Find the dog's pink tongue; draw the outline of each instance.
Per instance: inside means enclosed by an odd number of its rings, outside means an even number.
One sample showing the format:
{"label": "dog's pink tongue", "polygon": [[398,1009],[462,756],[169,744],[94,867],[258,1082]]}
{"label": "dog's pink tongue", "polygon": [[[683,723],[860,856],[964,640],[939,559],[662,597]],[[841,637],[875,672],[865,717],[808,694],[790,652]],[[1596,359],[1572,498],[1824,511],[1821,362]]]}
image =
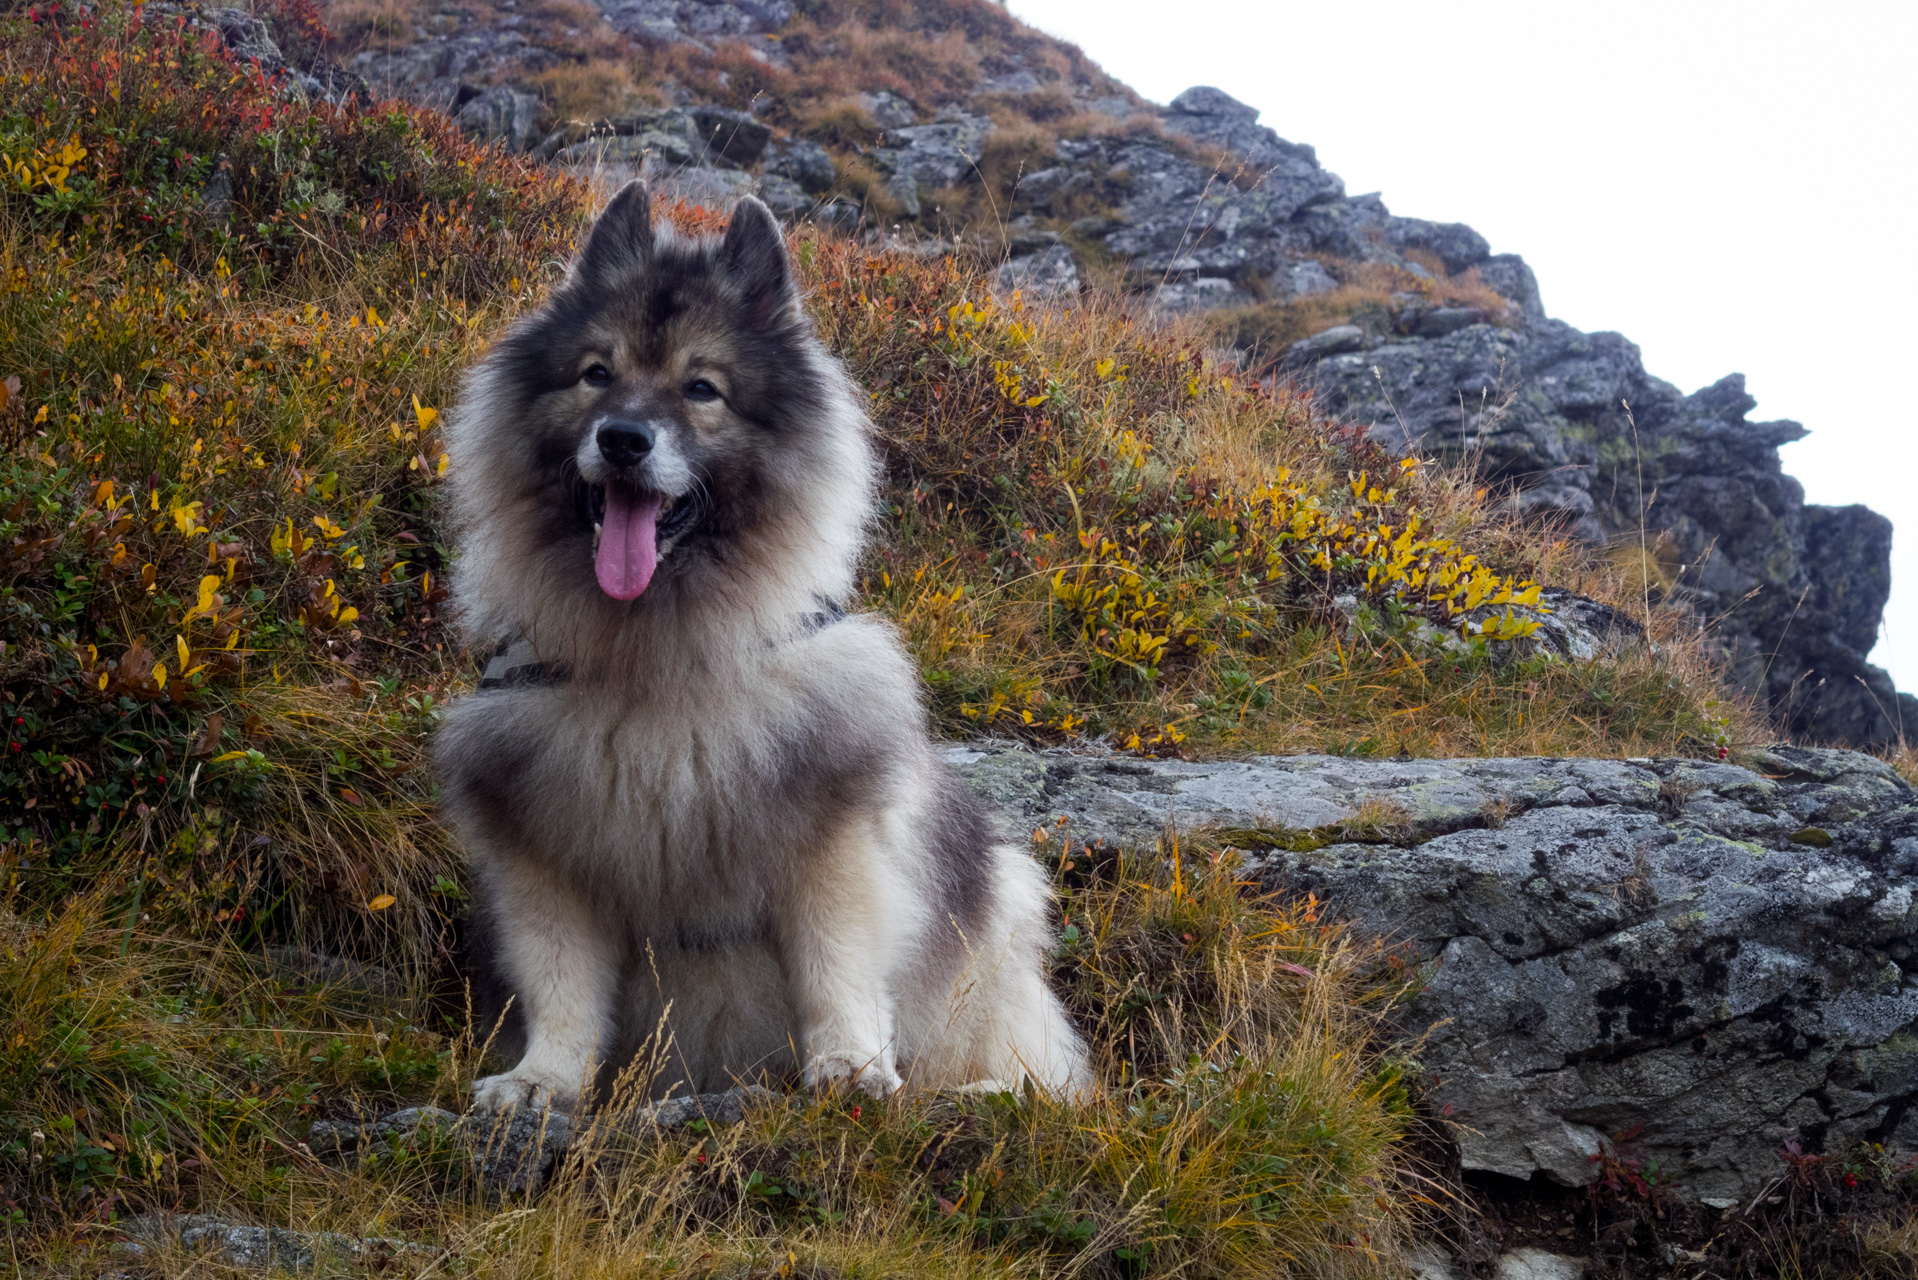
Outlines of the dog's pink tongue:
{"label": "dog's pink tongue", "polygon": [[640,494],[616,483],[608,483],[605,489],[604,513],[596,561],[596,577],[604,592],[619,600],[633,600],[647,588],[657,563],[656,527],[662,500],[657,494]]}

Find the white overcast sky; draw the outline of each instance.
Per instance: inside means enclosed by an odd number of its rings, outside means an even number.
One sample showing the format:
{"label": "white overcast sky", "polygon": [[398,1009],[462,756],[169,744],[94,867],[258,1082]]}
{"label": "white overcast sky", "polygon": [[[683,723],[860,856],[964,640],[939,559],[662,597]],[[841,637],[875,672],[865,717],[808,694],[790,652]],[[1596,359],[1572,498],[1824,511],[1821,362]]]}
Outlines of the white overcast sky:
{"label": "white overcast sky", "polygon": [[1918,318],[1918,247],[1911,244],[1918,155],[1918,2],[1780,3],[1614,0],[1609,3],[1371,0],[1363,5],[1231,0],[1009,0],[1017,17],[1078,45],[1111,73],[1160,104],[1193,84],[1211,84],[1256,107],[1282,138],[1310,144],[1353,195],[1378,190],[1393,213],[1472,225],[1500,252],[1519,252],[1535,269],[1548,313],[1587,330],[1618,330],[1640,346],[1649,371],[1688,392],[1739,371],[1759,403],[1752,419],[1795,418],[1813,434],[1781,452],[1813,503],[1865,503],[1894,520],[1893,597],[1875,657],[1905,690],[1918,692],[1918,440],[1911,333]]}

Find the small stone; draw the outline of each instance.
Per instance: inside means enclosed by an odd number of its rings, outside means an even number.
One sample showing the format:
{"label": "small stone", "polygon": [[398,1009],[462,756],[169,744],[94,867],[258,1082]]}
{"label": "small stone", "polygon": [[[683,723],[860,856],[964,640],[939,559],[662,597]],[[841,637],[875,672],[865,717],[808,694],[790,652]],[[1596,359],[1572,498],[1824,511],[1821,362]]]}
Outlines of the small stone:
{"label": "small stone", "polygon": [[1293,345],[1293,352],[1316,357],[1358,350],[1364,348],[1366,336],[1364,330],[1355,325],[1345,324],[1331,327],[1314,334]]}
{"label": "small stone", "polygon": [[1077,295],[1081,286],[1077,262],[1071,250],[1063,245],[1054,245],[1046,250],[1009,260],[1000,267],[995,277],[996,287],[1003,293],[1020,292],[1024,298],[1038,300],[1057,300]]}
{"label": "small stone", "polygon": [[822,145],[803,139],[780,139],[767,147],[762,167],[765,173],[790,179],[803,191],[812,195],[819,195],[831,190],[837,181],[837,170],[831,156]]}
{"label": "small stone", "polygon": [[461,1127],[474,1146],[472,1164],[482,1183],[511,1195],[539,1189],[548,1180],[559,1157],[572,1145],[573,1118],[565,1113],[521,1107],[504,1114],[475,1114],[466,1118]]}
{"label": "small stone", "polygon": [[882,90],[877,92],[857,94],[855,99],[877,126],[886,131],[912,126],[918,118],[916,109],[904,98],[892,92]]}
{"label": "small stone", "polygon": [[749,1106],[767,1104],[777,1096],[764,1086],[742,1086],[722,1092],[666,1099],[639,1113],[637,1120],[641,1126],[652,1125],[661,1128],[678,1128],[702,1119],[712,1125],[728,1125],[741,1123]]}
{"label": "small stone", "polygon": [[1151,310],[1158,315],[1173,315],[1246,304],[1251,300],[1228,280],[1214,276],[1186,281],[1175,281],[1159,286],[1151,295]]}
{"label": "small stone", "polygon": [[1510,1251],[1498,1258],[1492,1280],[1583,1280],[1587,1265],[1586,1259],[1554,1254],[1540,1249],[1527,1247]]}
{"label": "small stone", "polygon": [[744,168],[757,164],[771,141],[772,130],[746,112],[714,106],[695,106],[687,110],[697,133],[711,154],[729,164]]}
{"label": "small stone", "polygon": [[545,109],[539,98],[506,85],[494,85],[472,99],[460,109],[455,119],[462,131],[478,141],[500,143],[505,150],[515,154],[531,150],[542,137],[544,131],[539,127]]}
{"label": "small stone", "polygon": [[1823,829],[1815,827],[1806,827],[1795,832],[1789,837],[1792,843],[1810,847],[1823,848],[1831,847],[1833,841],[1829,833]]}
{"label": "small stone", "polygon": [[1474,308],[1462,307],[1437,307],[1422,312],[1413,331],[1420,337],[1439,337],[1484,320],[1483,313]]}
{"label": "small stone", "polygon": [[1273,278],[1273,285],[1281,296],[1288,299],[1307,297],[1332,292],[1339,288],[1339,283],[1318,260],[1307,259],[1282,268]]}
{"label": "small stone", "polygon": [[1404,1253],[1404,1260],[1414,1280],[1461,1280],[1455,1260],[1448,1251],[1427,1242],[1413,1246]]}

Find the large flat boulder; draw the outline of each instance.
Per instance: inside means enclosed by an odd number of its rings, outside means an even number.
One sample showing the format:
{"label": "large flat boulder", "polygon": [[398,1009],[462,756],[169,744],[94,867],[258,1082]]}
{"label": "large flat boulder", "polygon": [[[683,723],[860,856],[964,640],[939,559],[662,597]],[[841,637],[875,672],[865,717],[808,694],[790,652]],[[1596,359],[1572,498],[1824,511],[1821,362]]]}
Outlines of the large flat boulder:
{"label": "large flat boulder", "polygon": [[1689,1196],[1707,1201],[1751,1197],[1776,1174],[1786,1142],[1835,1153],[1864,1140],[1918,1149],[1918,1005],[1918,796],[1881,760],[1846,751],[1777,747],[1737,765],[1689,760],[1377,760],[1301,757],[1197,763],[1003,747],[951,746],[947,757],[1018,833],[1066,819],[1071,839],[1146,846],[1169,830],[1210,831],[1243,850],[1251,873],[1270,889],[1316,894],[1366,929],[1391,937],[1428,970],[1424,990],[1403,1010],[1398,1029],[1418,1050],[1432,1107],[1451,1114],[1465,1167],[1581,1185],[1597,1175],[1592,1157],[1621,1133]]}

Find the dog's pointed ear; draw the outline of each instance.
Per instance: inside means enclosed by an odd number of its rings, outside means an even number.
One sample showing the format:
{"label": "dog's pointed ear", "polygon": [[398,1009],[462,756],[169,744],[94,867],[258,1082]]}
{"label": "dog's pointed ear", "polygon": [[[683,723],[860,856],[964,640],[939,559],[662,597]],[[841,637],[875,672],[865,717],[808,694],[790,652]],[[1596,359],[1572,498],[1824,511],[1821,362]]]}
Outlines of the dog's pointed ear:
{"label": "dog's pointed ear", "polygon": [[580,259],[579,274],[600,282],[610,281],[645,265],[653,253],[653,235],[649,190],[642,181],[635,180],[626,184],[613,198],[595,221]]}
{"label": "dog's pointed ear", "polygon": [[756,198],[744,197],[734,209],[720,255],[725,268],[739,288],[747,322],[756,327],[771,327],[785,320],[798,305],[798,292],[782,232],[771,210]]}

